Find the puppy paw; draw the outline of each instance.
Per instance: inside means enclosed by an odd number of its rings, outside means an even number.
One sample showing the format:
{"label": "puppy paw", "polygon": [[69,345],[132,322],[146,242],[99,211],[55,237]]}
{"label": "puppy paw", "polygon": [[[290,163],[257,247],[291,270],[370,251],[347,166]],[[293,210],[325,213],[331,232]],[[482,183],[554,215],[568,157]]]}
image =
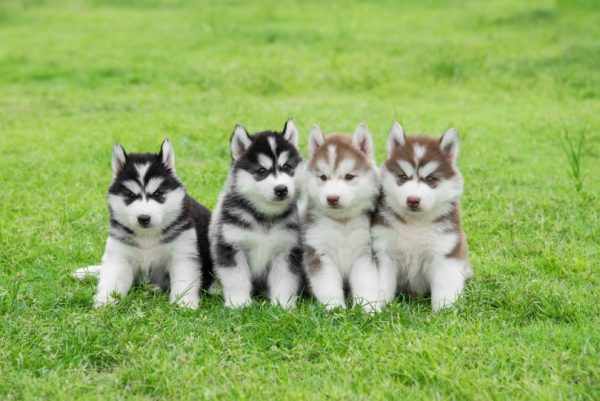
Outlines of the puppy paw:
{"label": "puppy paw", "polygon": [[225,307],[232,309],[236,309],[245,307],[249,306],[251,302],[251,298],[241,297],[230,297],[226,299],[225,300]]}
{"label": "puppy paw", "polygon": [[199,302],[199,298],[197,297],[186,297],[184,296],[171,302],[178,306],[182,308],[188,309],[192,309],[194,310],[198,308]]}

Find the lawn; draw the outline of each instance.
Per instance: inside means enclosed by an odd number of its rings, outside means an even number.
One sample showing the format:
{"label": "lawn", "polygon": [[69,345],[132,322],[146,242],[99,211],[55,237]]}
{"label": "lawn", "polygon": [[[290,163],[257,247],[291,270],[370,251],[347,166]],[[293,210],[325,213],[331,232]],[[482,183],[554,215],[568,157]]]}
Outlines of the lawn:
{"label": "lawn", "polygon": [[[600,6],[595,1],[406,1],[338,1],[208,2],[113,0],[7,0],[0,2],[0,308],[0,399],[81,399],[359,399],[596,400],[600,398],[600,162]],[[170,306],[166,296],[138,286],[116,308],[92,309],[95,281],[76,282],[69,276],[76,268],[100,261],[108,226],[105,196],[111,179],[110,149],[118,141],[129,151],[158,151],[162,138],[169,137],[175,146],[178,172],[192,195],[212,209],[229,167],[229,135],[238,121],[252,131],[282,127],[287,117],[295,117],[305,155],[309,125],[317,123],[326,131],[349,131],[364,120],[373,132],[379,162],[383,160],[387,132],[396,118],[408,133],[440,134],[451,125],[458,128],[463,143],[459,164],[465,178],[464,221],[475,273],[458,305],[449,310],[432,315],[427,300],[400,300],[373,317],[352,309],[329,313],[312,300],[303,300],[295,311],[285,311],[259,302],[244,310],[226,310],[218,298],[205,297],[196,312]]]}

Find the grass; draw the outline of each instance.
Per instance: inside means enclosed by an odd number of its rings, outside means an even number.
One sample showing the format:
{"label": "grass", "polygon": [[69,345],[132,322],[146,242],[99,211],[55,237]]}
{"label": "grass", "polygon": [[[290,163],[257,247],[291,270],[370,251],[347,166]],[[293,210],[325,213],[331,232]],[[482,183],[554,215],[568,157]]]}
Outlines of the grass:
{"label": "grass", "polygon": [[[115,0],[8,0],[0,3],[0,177],[3,191],[0,202],[0,399],[367,399],[594,400],[600,398],[600,313],[599,306],[600,180],[596,173],[600,149],[600,32],[598,4],[591,1],[457,1],[240,2],[206,2]],[[373,318],[354,310],[328,313],[309,299],[291,313],[260,304],[241,311],[224,310],[219,299],[205,297],[198,311],[179,310],[144,286],[133,290],[116,308],[91,309],[94,281],[76,282],[68,276],[74,269],[99,261],[107,231],[106,191],[111,177],[109,155],[116,140],[131,151],[156,150],[165,136],[174,142],[180,176],[197,199],[213,208],[229,164],[228,136],[238,121],[251,130],[282,127],[287,116],[293,116],[301,130],[304,153],[309,125],[317,123],[326,131],[349,131],[364,120],[374,134],[379,162],[384,158],[386,133],[395,118],[411,133],[441,134],[449,126],[457,126],[463,142],[459,164],[465,177],[464,218],[475,276],[456,308],[433,315],[426,300],[397,302]],[[561,123],[574,135],[586,129],[584,157],[577,157],[577,177],[586,177],[577,191],[573,186],[572,167],[561,146]]]}

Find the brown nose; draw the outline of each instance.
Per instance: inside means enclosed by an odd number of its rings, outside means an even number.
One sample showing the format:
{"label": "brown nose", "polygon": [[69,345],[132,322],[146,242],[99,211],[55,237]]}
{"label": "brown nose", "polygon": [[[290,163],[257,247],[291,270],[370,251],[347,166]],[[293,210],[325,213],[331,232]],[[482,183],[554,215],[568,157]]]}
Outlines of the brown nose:
{"label": "brown nose", "polygon": [[410,208],[415,209],[419,207],[421,198],[417,196],[409,196],[407,199],[407,204]]}
{"label": "brown nose", "polygon": [[334,206],[335,206],[338,204],[340,197],[336,195],[328,195],[327,197],[327,201],[329,205]]}

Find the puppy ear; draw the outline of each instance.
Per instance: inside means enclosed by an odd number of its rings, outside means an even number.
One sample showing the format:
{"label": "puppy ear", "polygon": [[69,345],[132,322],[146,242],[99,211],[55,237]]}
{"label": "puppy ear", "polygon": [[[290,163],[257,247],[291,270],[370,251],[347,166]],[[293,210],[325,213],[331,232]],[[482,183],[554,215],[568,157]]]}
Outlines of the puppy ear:
{"label": "puppy ear", "polygon": [[112,151],[112,159],[111,161],[113,174],[113,178],[116,178],[118,174],[122,171],[127,159],[127,155],[123,147],[119,144],[114,144]]}
{"label": "puppy ear", "polygon": [[286,122],[283,131],[284,138],[295,147],[297,147],[298,143],[298,131],[294,123],[292,118],[289,118]]}
{"label": "puppy ear", "polygon": [[455,165],[457,160],[460,146],[458,134],[456,128],[451,128],[445,132],[440,139],[440,143],[439,145],[441,149],[447,156],[449,158],[453,165]]}
{"label": "puppy ear", "polygon": [[175,173],[175,156],[174,149],[168,138],[163,141],[159,155],[164,165]]}
{"label": "puppy ear", "polygon": [[388,157],[390,157],[394,150],[403,146],[406,144],[406,137],[404,133],[403,129],[398,122],[395,122],[389,132],[388,137],[387,145]]}
{"label": "puppy ear", "polygon": [[233,160],[238,160],[244,153],[251,144],[251,140],[249,135],[247,131],[244,127],[237,123],[234,130],[230,140],[231,155]]}
{"label": "puppy ear", "polygon": [[363,122],[357,126],[352,139],[354,146],[358,148],[361,152],[371,159],[374,158],[374,148],[372,139],[371,135],[368,130],[367,126]]}
{"label": "puppy ear", "polygon": [[322,132],[319,126],[313,125],[310,130],[309,135],[309,152],[311,156],[315,153],[318,148],[324,143],[324,137]]}

